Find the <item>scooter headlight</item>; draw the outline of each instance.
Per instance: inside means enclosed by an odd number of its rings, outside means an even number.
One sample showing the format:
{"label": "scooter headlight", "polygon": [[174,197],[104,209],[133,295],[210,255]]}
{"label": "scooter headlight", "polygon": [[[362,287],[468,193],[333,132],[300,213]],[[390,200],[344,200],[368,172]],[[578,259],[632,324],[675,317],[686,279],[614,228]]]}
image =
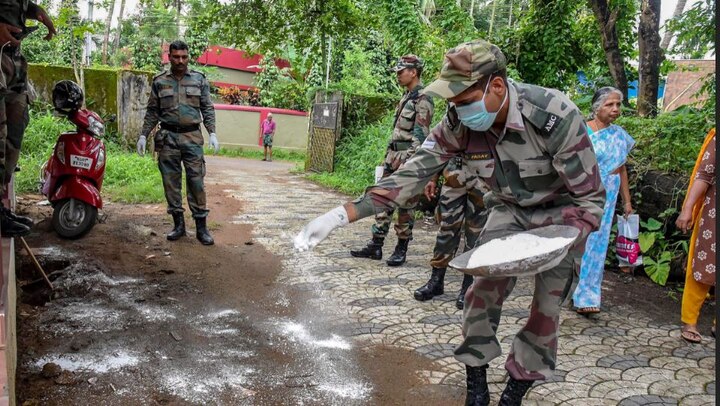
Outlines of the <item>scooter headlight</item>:
{"label": "scooter headlight", "polygon": [[95,170],[98,170],[105,165],[105,161],[106,157],[105,151],[101,148],[98,153],[97,161],[95,166]]}
{"label": "scooter headlight", "polygon": [[55,154],[59,161],[64,165],[65,165],[65,153],[64,142],[58,142],[56,148]]}
{"label": "scooter headlight", "polygon": [[88,116],[88,129],[91,133],[97,137],[103,136],[105,132],[104,124],[92,116]]}

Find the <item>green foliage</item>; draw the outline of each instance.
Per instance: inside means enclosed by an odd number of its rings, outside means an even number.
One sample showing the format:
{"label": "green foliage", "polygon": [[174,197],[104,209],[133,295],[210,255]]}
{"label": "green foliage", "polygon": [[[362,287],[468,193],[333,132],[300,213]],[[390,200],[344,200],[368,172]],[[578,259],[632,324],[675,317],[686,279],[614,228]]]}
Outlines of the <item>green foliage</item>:
{"label": "green foliage", "polygon": [[677,18],[671,20],[666,23],[666,28],[675,34],[675,43],[672,49],[672,52],[681,54],[686,59],[698,59],[703,58],[709,52],[715,55],[715,14],[716,4],[715,0],[703,0],[695,3],[687,10]]}
{"label": "green foliage", "polygon": [[[214,154],[213,150],[209,148],[205,148],[205,154],[208,155],[216,155],[228,157],[233,157],[253,159],[261,159],[263,156],[263,150],[256,148],[252,149],[236,148],[229,149],[221,147],[218,153]],[[275,160],[287,161],[301,163],[306,160],[306,155],[304,151],[288,150],[274,147],[272,151],[272,159]]]}
{"label": "green foliage", "polygon": [[672,260],[681,256],[688,252],[687,241],[683,239],[677,240],[675,236],[667,237],[663,229],[663,223],[657,219],[651,218],[646,222],[641,221],[640,225],[641,230],[638,236],[641,251],[643,255],[643,266],[646,273],[654,282],[662,286],[666,284],[670,272]]}

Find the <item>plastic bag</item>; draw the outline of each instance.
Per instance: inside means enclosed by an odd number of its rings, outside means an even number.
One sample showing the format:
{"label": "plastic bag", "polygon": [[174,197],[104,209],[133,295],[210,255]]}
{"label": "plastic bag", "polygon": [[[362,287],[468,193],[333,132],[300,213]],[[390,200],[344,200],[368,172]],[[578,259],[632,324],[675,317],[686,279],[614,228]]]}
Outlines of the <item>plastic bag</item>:
{"label": "plastic bag", "polygon": [[618,231],[615,245],[617,258],[621,267],[636,266],[642,264],[642,259],[639,241],[639,227],[640,219],[638,214],[631,214],[626,218],[623,216],[617,216],[617,221]]}
{"label": "plastic bag", "polygon": [[377,184],[383,176],[384,172],[384,166],[376,166],[375,169],[375,184]]}

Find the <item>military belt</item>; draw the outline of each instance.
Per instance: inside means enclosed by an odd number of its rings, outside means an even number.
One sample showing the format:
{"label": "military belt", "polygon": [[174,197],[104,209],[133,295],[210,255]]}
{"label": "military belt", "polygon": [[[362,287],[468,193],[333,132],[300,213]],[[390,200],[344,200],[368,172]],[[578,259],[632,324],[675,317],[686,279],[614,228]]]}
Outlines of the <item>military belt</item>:
{"label": "military belt", "polygon": [[412,145],[412,141],[395,141],[389,143],[389,148],[393,151],[404,151],[409,149]]}
{"label": "military belt", "polygon": [[179,126],[163,123],[161,123],[160,127],[165,130],[170,131],[176,133],[186,133],[196,131],[200,129],[200,125],[198,124],[191,125],[185,126]]}

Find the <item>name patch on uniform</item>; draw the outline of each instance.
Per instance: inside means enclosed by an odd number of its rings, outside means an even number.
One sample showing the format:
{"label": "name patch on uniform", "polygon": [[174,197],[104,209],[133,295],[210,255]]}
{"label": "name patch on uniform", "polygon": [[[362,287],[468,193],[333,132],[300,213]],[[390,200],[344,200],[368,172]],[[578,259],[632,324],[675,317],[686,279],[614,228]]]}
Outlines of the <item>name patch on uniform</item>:
{"label": "name patch on uniform", "polygon": [[554,130],[558,127],[560,122],[561,122],[561,118],[554,114],[549,114],[546,120],[541,129],[543,135],[548,136],[552,134]]}
{"label": "name patch on uniform", "polygon": [[493,158],[490,152],[479,152],[477,153],[471,153],[465,154],[465,159],[472,160],[485,160]]}
{"label": "name patch on uniform", "polygon": [[435,141],[428,138],[427,137],[421,146],[421,148],[426,149],[433,149],[436,143]]}

